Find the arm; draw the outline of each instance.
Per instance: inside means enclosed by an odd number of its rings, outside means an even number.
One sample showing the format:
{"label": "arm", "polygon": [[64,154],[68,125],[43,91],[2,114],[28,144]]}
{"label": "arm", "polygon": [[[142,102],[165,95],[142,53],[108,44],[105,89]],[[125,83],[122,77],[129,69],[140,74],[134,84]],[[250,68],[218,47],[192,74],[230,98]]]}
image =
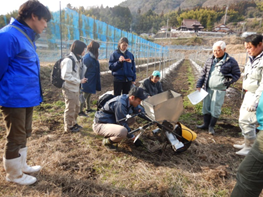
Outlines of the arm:
{"label": "arm", "polygon": [[12,37],[8,36],[10,35],[6,33],[2,33],[1,35],[0,44],[1,45],[0,50],[0,80],[2,79],[5,73],[8,69],[8,65],[9,66],[11,61],[15,56],[18,52],[19,51],[17,51],[19,47],[15,42]]}
{"label": "arm", "polygon": [[160,82],[158,82],[158,87],[157,85],[158,93],[158,94],[163,92],[162,86]]}
{"label": "arm", "polygon": [[141,83],[140,87],[144,89],[145,91],[144,92],[147,97],[151,96],[150,95],[147,89],[147,84],[146,84],[148,80],[149,79],[147,79],[142,82],[144,83]]}
{"label": "arm", "polygon": [[235,82],[240,78],[241,74],[239,66],[237,62],[235,61],[237,60],[234,60],[232,66],[231,75],[232,73],[232,78],[231,82],[230,80],[231,84]]}
{"label": "arm", "polygon": [[129,133],[131,130],[128,125],[127,123],[128,122],[124,120],[120,121],[119,120],[126,118],[126,116],[128,113],[127,107],[123,104],[121,102],[117,102],[114,104],[116,104],[114,112],[115,114],[115,118],[117,123],[125,127],[128,131]]}
{"label": "arm", "polygon": [[73,67],[72,62],[72,60],[68,58],[65,58],[61,63],[61,78],[69,83],[74,84],[80,84],[81,82],[81,80],[77,78],[72,75],[72,72],[74,72],[72,68]]}
{"label": "arm", "polygon": [[200,74],[200,76],[197,82],[196,87],[196,88],[200,90],[204,84],[205,79],[207,71],[207,64],[206,62]]}
{"label": "arm", "polygon": [[123,66],[122,62],[120,62],[118,58],[115,57],[114,52],[110,57],[109,64],[109,68],[111,71],[115,71],[121,69]]}
{"label": "arm", "polygon": [[134,60],[134,56],[132,54],[132,59],[133,57],[132,62],[132,68],[134,72],[133,81],[134,83],[136,80],[136,68]]}

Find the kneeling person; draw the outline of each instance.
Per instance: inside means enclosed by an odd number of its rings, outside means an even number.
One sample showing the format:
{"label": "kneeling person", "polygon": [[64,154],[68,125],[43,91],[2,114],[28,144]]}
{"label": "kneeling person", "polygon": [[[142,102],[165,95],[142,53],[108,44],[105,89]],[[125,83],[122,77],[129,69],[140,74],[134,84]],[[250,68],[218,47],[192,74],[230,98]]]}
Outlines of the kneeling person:
{"label": "kneeling person", "polygon": [[160,77],[161,76],[159,71],[155,70],[149,78],[145,80],[144,81],[140,86],[140,87],[144,89],[148,97],[151,96],[153,96],[162,92],[163,92],[162,86],[160,82],[159,83]]}
{"label": "kneeling person", "polygon": [[143,88],[135,87],[130,90],[129,94],[124,94],[120,96],[115,97],[107,102],[105,104],[101,110],[95,113],[94,124],[92,125],[93,131],[99,135],[104,136],[103,143],[106,146],[111,149],[116,149],[116,146],[114,146],[114,143],[119,143],[122,139],[129,138],[133,138],[134,136],[128,133],[132,130],[128,126],[129,119],[127,122],[126,115],[137,114],[143,111],[143,109],[140,105],[141,101],[146,98]]}

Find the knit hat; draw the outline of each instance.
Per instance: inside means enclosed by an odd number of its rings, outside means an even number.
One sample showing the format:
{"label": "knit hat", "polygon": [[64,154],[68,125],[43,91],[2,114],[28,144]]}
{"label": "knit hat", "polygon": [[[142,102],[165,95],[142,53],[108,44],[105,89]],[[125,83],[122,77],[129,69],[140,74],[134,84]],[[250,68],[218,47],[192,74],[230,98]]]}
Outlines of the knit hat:
{"label": "knit hat", "polygon": [[161,76],[160,72],[156,70],[154,72],[153,70],[152,76],[159,77]]}

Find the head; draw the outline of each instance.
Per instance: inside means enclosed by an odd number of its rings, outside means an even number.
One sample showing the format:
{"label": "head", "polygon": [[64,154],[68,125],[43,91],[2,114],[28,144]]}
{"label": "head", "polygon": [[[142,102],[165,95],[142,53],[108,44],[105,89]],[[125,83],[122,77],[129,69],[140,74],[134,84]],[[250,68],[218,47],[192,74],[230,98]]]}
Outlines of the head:
{"label": "head", "polygon": [[246,49],[248,54],[251,56],[255,57],[260,54],[263,50],[262,42],[263,36],[258,34],[252,34],[254,35],[250,35],[246,37],[244,41],[245,49]]}
{"label": "head", "polygon": [[38,34],[42,33],[43,31],[47,26],[47,21],[48,23],[51,19],[51,14],[47,7],[46,7],[37,0],[29,0],[20,6],[18,13],[17,21],[18,20],[22,20],[26,22],[29,26],[32,29]]}
{"label": "head", "polygon": [[122,51],[128,50],[127,49],[129,43],[127,38],[125,37],[123,37],[119,40],[118,45],[118,49]]}
{"label": "head", "polygon": [[129,96],[129,100],[130,104],[134,107],[136,107],[141,104],[142,99],[143,100],[147,98],[146,97],[145,94],[144,89],[143,89],[139,87],[133,87],[130,91],[128,95]]}
{"label": "head", "polygon": [[218,41],[214,43],[213,48],[213,53],[216,58],[220,58],[224,56],[226,49],[226,45],[224,41]]}
{"label": "head", "polygon": [[79,57],[84,55],[85,51],[86,46],[87,47],[85,43],[81,41],[77,40],[75,40],[71,46],[70,49],[70,51],[74,53],[75,56],[79,56]]}
{"label": "head", "polygon": [[154,71],[153,72],[151,77],[151,81],[154,83],[157,83],[160,79],[160,72],[156,70]]}
{"label": "head", "polygon": [[98,42],[92,41],[90,41],[92,42],[88,45],[87,50],[91,52],[96,58],[97,60],[99,55],[98,49],[99,51],[100,44]]}

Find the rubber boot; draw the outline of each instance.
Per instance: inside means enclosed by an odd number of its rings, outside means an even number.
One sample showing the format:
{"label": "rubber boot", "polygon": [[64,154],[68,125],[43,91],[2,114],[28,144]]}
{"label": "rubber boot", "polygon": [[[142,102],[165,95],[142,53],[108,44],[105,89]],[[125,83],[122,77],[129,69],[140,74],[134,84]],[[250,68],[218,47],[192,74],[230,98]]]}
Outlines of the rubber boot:
{"label": "rubber boot", "polygon": [[255,138],[253,138],[249,139],[245,138],[245,144],[244,148],[243,148],[237,152],[236,153],[237,155],[246,156],[249,152],[250,151],[255,140]]}
{"label": "rubber boot", "polygon": [[22,185],[30,185],[36,182],[37,179],[35,177],[28,175],[24,174],[21,169],[22,165],[21,160],[21,155],[20,157],[12,159],[5,159],[3,156],[3,160],[4,168],[6,172],[6,179],[7,181],[16,183]]}
{"label": "rubber boot", "polygon": [[245,140],[242,141],[238,144],[234,144],[233,147],[239,149],[243,149],[245,146]]}
{"label": "rubber boot", "polygon": [[26,161],[27,159],[27,147],[20,149],[19,152],[21,156],[22,168],[21,168],[24,173],[32,173],[37,172],[41,170],[41,166],[37,165],[38,166],[28,166]]}
{"label": "rubber boot", "polygon": [[214,135],[215,133],[214,128],[217,121],[217,118],[211,116],[211,118],[209,126],[208,131],[210,135]]}
{"label": "rubber boot", "polygon": [[204,114],[203,118],[204,120],[204,124],[202,125],[198,125],[197,128],[200,129],[208,129],[211,117],[211,115],[209,114]]}

